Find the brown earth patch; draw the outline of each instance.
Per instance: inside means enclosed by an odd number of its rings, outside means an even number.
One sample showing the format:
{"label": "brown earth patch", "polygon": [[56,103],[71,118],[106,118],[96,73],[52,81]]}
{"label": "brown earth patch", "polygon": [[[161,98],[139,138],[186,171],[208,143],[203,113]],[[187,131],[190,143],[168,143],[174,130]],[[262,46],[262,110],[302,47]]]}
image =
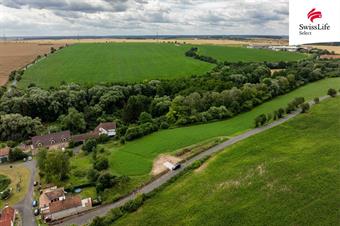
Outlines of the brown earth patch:
{"label": "brown earth patch", "polygon": [[329,51],[333,51],[337,54],[340,54],[340,46],[330,46],[316,45],[312,45],[312,47],[320,49],[325,49]]}
{"label": "brown earth patch", "polygon": [[63,44],[56,44],[48,42],[40,43],[16,42],[0,42],[0,86],[6,84],[8,80],[9,75],[12,71],[21,69],[35,60],[38,55],[43,55],[50,52],[51,47],[58,48]]}
{"label": "brown earth patch", "polygon": [[169,155],[161,155],[154,161],[152,170],[151,172],[152,176],[156,176],[168,170],[163,164],[166,162],[170,162],[174,164],[178,163],[183,160],[180,158]]}
{"label": "brown earth patch", "polygon": [[340,55],[321,55],[320,58],[323,59],[340,59]]}

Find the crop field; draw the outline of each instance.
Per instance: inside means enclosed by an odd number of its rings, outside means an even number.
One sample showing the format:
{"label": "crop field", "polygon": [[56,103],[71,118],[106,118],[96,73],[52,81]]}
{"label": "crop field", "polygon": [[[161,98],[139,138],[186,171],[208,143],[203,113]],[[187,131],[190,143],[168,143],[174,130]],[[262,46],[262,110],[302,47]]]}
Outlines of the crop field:
{"label": "crop field", "polygon": [[34,60],[35,60],[38,55],[42,55],[50,52],[50,47],[58,48],[63,45],[59,44],[54,44],[51,42],[33,42],[29,43],[23,42],[0,42],[0,86],[5,85],[8,80],[10,73],[15,70],[19,70],[29,64]]}
{"label": "crop field", "polygon": [[[179,45],[163,43],[82,43],[68,47],[41,61],[27,70],[19,83],[19,87],[27,87],[31,82],[42,87],[58,86],[61,81],[91,84],[109,82],[119,82],[132,83],[155,79],[171,79],[185,76],[198,75],[204,74],[212,69],[214,65],[184,56],[186,52],[193,46],[189,45]],[[306,57],[306,55],[294,53],[249,49],[238,47],[231,47],[203,45],[198,48],[202,54],[215,57],[221,60],[238,61],[277,61],[298,60]]]}
{"label": "crop field", "polygon": [[264,225],[339,225],[339,204],[340,200],[339,191],[340,184],[339,163],[340,159],[339,150],[340,145],[339,132],[340,122],[337,115],[340,110],[340,97],[326,101],[314,107],[310,113],[301,115],[278,127],[257,135],[230,147],[223,152],[215,156],[197,170],[182,177],[149,200],[136,212],[125,216],[113,225],[143,226],[160,225]]}
{"label": "crop field", "polygon": [[221,46],[206,45],[204,46],[199,46],[199,54],[202,55],[209,56],[221,61],[236,62],[240,61],[249,62],[261,62],[266,61],[270,62],[285,61],[295,61],[303,59],[309,56],[305,54],[280,51],[276,52],[277,51],[258,49],[253,49],[233,47]]}
{"label": "crop field", "polygon": [[174,44],[148,43],[84,43],[71,46],[43,60],[32,67],[24,74],[23,79],[18,85],[24,87],[32,83],[44,87],[55,86],[59,85],[61,81],[81,83],[121,82],[140,82],[145,80],[178,78],[179,77],[195,75],[201,75],[211,70],[215,66],[213,65],[186,57],[185,52],[191,47],[184,45],[178,46]]}
{"label": "crop field", "polygon": [[288,94],[281,96],[259,106],[249,112],[237,116],[229,120],[193,126],[160,131],[144,137],[140,139],[130,142],[119,148],[110,143],[105,145],[105,148],[111,150],[110,163],[110,168],[112,173],[124,175],[135,176],[148,175],[151,171],[154,159],[160,154],[172,152],[178,149],[192,145],[215,137],[226,136],[232,136],[241,132],[245,131],[254,127],[254,119],[259,115],[263,113],[270,113],[279,108],[285,106],[296,97],[304,97],[308,100],[321,96],[325,96],[329,88],[334,88],[338,89],[340,86],[340,78],[332,78],[313,83],[300,88]]}

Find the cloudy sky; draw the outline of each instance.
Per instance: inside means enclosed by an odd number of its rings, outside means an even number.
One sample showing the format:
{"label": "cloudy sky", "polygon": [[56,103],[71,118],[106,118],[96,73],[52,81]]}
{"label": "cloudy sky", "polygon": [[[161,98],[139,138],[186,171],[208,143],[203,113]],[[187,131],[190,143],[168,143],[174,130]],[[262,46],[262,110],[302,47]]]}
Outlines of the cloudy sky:
{"label": "cloudy sky", "polygon": [[174,34],[179,35],[207,35],[220,34],[224,35],[249,34],[288,35],[288,0],[170,0],[0,0],[0,28],[1,35],[12,36],[71,35],[154,35],[158,33],[162,35]]}

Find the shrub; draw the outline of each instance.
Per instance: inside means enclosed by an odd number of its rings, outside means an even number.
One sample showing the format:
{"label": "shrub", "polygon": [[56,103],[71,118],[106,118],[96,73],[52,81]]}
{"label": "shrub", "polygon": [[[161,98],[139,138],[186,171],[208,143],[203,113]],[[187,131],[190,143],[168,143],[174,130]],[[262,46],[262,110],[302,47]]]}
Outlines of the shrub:
{"label": "shrub", "polygon": [[336,90],[331,88],[331,89],[328,90],[328,95],[332,97],[336,97],[337,93],[337,91]]}
{"label": "shrub", "polygon": [[109,136],[105,134],[101,134],[97,139],[97,143],[99,144],[103,144],[107,143],[110,139],[110,137]]}
{"label": "shrub", "polygon": [[100,158],[95,162],[94,167],[96,170],[101,171],[108,169],[109,165],[108,159],[103,157]]}
{"label": "shrub", "polygon": [[169,128],[169,124],[166,122],[162,122],[160,126],[161,129],[168,129]]}
{"label": "shrub", "polygon": [[284,117],[285,110],[283,108],[279,108],[281,109],[278,109],[277,114],[277,116],[279,119]]}
{"label": "shrub", "polygon": [[263,114],[259,115],[256,119],[255,117],[255,126],[258,127],[262,126],[267,122],[267,118],[265,114]]}
{"label": "shrub", "polygon": [[99,172],[98,171],[94,169],[90,169],[87,174],[87,177],[88,181],[92,183],[92,182],[96,182],[99,176]]}
{"label": "shrub", "polygon": [[302,113],[305,113],[309,111],[310,110],[310,106],[309,103],[305,103],[301,105]]}
{"label": "shrub", "polygon": [[86,141],[85,142],[82,148],[82,149],[88,153],[92,152],[93,151],[94,151],[97,146],[97,142],[96,139],[90,139]]}
{"label": "shrub", "polygon": [[317,98],[314,98],[314,102],[315,104],[319,104],[320,102],[320,101],[319,97],[315,97]]}
{"label": "shrub", "polygon": [[139,195],[133,200],[131,200],[124,205],[122,206],[122,210],[129,213],[135,212],[144,202],[145,200],[145,196],[143,195]]}

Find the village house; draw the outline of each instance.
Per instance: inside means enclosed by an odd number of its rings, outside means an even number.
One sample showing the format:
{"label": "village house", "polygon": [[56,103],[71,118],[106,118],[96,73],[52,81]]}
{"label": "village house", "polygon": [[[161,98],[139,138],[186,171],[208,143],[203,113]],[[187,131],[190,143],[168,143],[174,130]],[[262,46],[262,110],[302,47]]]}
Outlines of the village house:
{"label": "village house", "polygon": [[81,213],[92,208],[92,202],[91,198],[87,198],[82,200],[79,196],[66,196],[65,192],[63,188],[59,188],[55,187],[48,188],[43,190],[41,195],[39,199],[39,205],[43,221],[49,222],[58,220],[74,215]]}
{"label": "village house", "polygon": [[54,202],[64,200],[66,199],[64,189],[62,188],[57,188],[57,186],[53,186],[55,187],[48,188],[43,190],[41,195],[39,198],[39,206],[41,213],[47,213],[49,210],[49,205]]}
{"label": "village house", "polygon": [[0,148],[0,164],[3,163],[8,162],[9,160],[9,156],[10,148],[8,147],[4,147],[6,148]]}
{"label": "village house", "polygon": [[5,206],[5,207],[0,214],[0,226],[14,226],[15,223],[16,213],[15,209],[12,208],[8,206]]}
{"label": "village house", "polygon": [[61,148],[65,148],[70,140],[71,136],[70,131],[63,131],[61,132],[53,133],[41,136],[38,136],[32,137],[32,149],[34,149],[44,147],[50,148],[52,147]]}
{"label": "village house", "polygon": [[116,123],[108,122],[104,123],[101,123],[95,128],[94,133],[99,135],[103,135],[104,134],[110,137],[112,137],[116,135]]}
{"label": "village house", "polygon": [[[54,149],[66,148],[71,140],[75,142],[83,142],[89,139],[93,138],[97,138],[101,135],[106,135],[110,137],[114,137],[116,134],[116,123],[108,122],[104,123],[100,123],[94,130],[87,133],[75,135],[71,136],[71,135],[70,131],[64,131],[55,133],[51,133],[46,135],[32,137],[31,142],[31,149],[35,149],[45,147],[45,148]],[[25,146],[22,148],[26,150]]]}

